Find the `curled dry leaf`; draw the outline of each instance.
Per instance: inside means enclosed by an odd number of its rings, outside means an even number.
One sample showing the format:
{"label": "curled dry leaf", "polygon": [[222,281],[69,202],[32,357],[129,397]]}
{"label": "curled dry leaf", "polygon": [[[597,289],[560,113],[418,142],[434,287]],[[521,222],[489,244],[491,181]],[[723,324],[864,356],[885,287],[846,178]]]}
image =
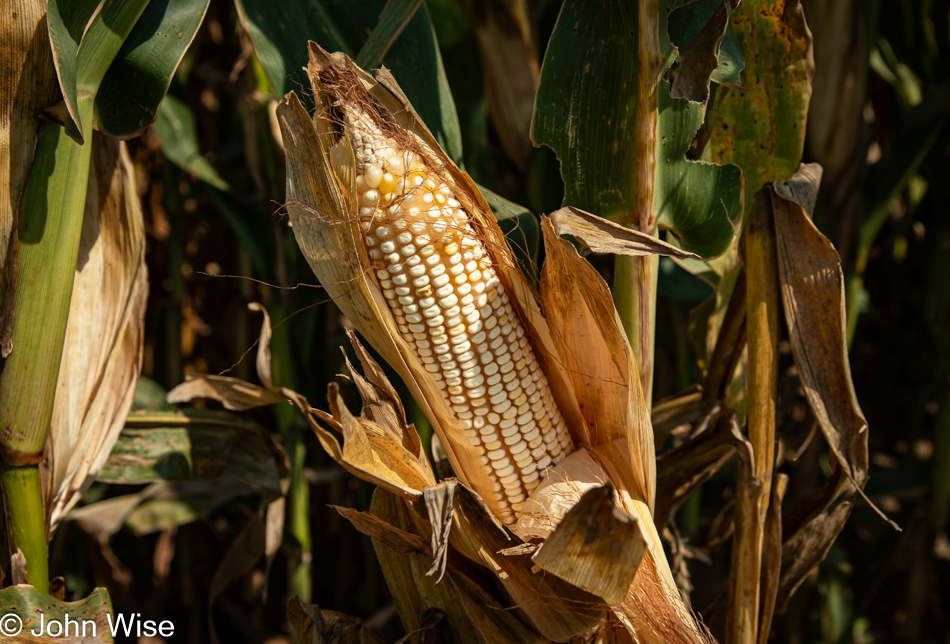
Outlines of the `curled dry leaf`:
{"label": "curled dry leaf", "polygon": [[703,27],[684,54],[672,80],[670,94],[674,98],[685,98],[696,103],[705,103],[709,96],[710,76],[717,67],[719,51],[733,8],[740,0],[724,0],[707,23]]}
{"label": "curled dry leaf", "polygon": [[351,523],[360,532],[372,538],[377,542],[402,555],[416,553],[431,556],[432,551],[422,539],[415,534],[395,527],[370,512],[361,512],[353,509],[336,506],[330,506]]}
{"label": "curled dry leaf", "polygon": [[124,143],[101,135],[95,135],[88,190],[64,349],[61,362],[45,464],[47,476],[47,511],[52,529],[77,502],[105,463],[122,429],[133,398],[141,367],[145,311],[148,292],[144,224],[131,161]]}
{"label": "curled dry leaf", "polygon": [[[821,175],[819,165],[803,165],[791,180],[774,184],[771,199],[776,231],[780,288],[795,361],[806,397],[834,457],[833,475],[822,488],[800,501],[785,517],[783,524],[782,570],[775,599],[778,610],[783,610],[795,589],[825,556],[850,514],[854,499],[861,491],[868,479],[868,428],[853,387],[847,350],[843,275],[838,254],[829,240],[814,226],[808,214],[813,206]],[[835,323],[827,323],[830,314]]]}
{"label": "curled dry leaf", "polygon": [[[814,226],[807,213],[813,207],[821,174],[819,165],[804,165],[792,179],[786,182],[776,182],[772,198],[778,254],[778,263],[781,294],[793,352],[806,397],[826,439],[841,467],[856,486],[862,487],[867,480],[868,462],[867,423],[856,397],[851,376],[845,332],[844,280],[838,255],[831,242]],[[829,315],[835,323],[828,323]]]}
{"label": "curled dry leaf", "polygon": [[332,610],[323,610],[317,605],[305,604],[295,596],[288,605],[287,617],[296,632],[298,644],[383,644],[383,641],[364,626],[361,620]]}
{"label": "curled dry leaf", "polygon": [[[250,309],[264,313],[257,358],[258,376],[265,386],[253,385],[237,378],[221,376],[195,375],[168,393],[168,402],[185,403],[200,397],[211,398],[232,409],[248,409],[281,401],[288,401],[303,414],[328,454],[350,473],[410,499],[420,498],[424,486],[436,483],[434,476],[417,436],[413,439],[405,434],[415,432],[411,425],[407,425],[401,407],[381,414],[378,407],[396,394],[379,367],[365,352],[358,349],[358,353],[364,361],[364,368],[379,385],[373,392],[369,402],[377,418],[386,422],[377,422],[365,416],[355,417],[347,409],[334,383],[328,389],[328,398],[332,413],[313,410],[305,397],[287,388],[272,385],[269,347],[271,332],[270,319],[262,305],[251,303]],[[318,417],[338,432],[331,432],[318,422]],[[410,452],[404,445],[418,445],[417,453]],[[343,445],[337,438],[343,436]]]}
{"label": "curled dry leaf", "polygon": [[662,241],[651,235],[626,227],[571,206],[567,206],[551,213],[549,217],[558,236],[571,235],[595,253],[633,256],[664,255],[680,259],[701,259],[697,255]]}
{"label": "curled dry leaf", "polygon": [[611,604],[619,604],[624,600],[642,559],[646,546],[635,518],[615,503],[613,486],[608,483],[590,490],[570,509],[554,531],[533,555],[532,560],[544,570],[554,574],[604,599]]}

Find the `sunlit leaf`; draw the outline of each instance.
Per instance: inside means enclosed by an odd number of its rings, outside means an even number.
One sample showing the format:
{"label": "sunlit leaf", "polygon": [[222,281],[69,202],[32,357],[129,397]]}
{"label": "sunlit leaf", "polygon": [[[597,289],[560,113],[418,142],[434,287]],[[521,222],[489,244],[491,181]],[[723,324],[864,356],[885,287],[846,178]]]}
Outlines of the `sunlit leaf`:
{"label": "sunlit leaf", "polygon": [[148,6],[135,24],[105,75],[96,97],[97,128],[117,137],[130,137],[140,133],[143,128],[154,121],[175,72],[204,18],[210,0],[150,0]]}

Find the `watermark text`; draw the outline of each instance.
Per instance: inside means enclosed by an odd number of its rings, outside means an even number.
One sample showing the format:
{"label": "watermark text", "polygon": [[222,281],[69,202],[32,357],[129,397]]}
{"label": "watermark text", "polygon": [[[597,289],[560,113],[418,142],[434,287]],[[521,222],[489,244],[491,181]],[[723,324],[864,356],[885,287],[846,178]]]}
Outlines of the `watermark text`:
{"label": "watermark text", "polygon": [[15,637],[23,632],[38,638],[96,637],[100,630],[108,630],[112,637],[123,636],[128,638],[155,637],[171,637],[175,630],[174,624],[168,620],[157,621],[143,618],[140,613],[120,614],[116,615],[106,614],[106,624],[90,619],[77,619],[67,614],[60,618],[52,618],[40,613],[38,620],[33,616],[25,625],[23,618],[13,612],[0,616],[0,637]]}

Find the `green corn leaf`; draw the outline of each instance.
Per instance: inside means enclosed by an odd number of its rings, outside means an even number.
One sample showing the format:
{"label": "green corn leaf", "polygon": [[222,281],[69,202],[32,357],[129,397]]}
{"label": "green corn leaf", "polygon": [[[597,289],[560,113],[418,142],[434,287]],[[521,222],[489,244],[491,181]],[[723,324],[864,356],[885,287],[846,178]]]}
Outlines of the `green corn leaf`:
{"label": "green corn leaf", "polygon": [[96,97],[96,109],[99,128],[114,136],[126,138],[139,134],[142,129],[154,121],[176,70],[205,16],[210,0],[152,0],[136,23],[107,72]]}
{"label": "green corn leaf", "polygon": [[723,252],[731,242],[742,213],[742,174],[736,165],[723,165],[687,160],[686,155],[693,137],[703,120],[703,106],[684,100],[670,98],[668,83],[661,81],[659,85],[658,151],[655,183],[654,212],[660,226],[671,228],[681,241],[684,248],[703,257],[713,257]]}
{"label": "green corn leaf", "polygon": [[786,3],[775,0],[746,0],[732,13],[732,24],[747,62],[744,85],[750,89],[720,88],[710,102],[707,123],[710,135],[707,147],[711,160],[720,163],[734,163],[742,169],[745,178],[746,196],[745,203],[751,207],[751,198],[766,182],[789,179],[798,169],[802,156],[811,86],[812,70],[809,65],[811,38],[800,9],[783,14]]}
{"label": "green corn leaf", "polygon": [[[532,130],[533,142],[550,146],[561,161],[561,173],[566,185],[564,203],[626,223],[634,219],[637,173],[645,170],[636,167],[639,54],[637,5],[618,1],[605,3],[582,0],[564,4],[544,58]],[[735,223],[742,212],[741,176],[738,167],[713,165],[686,159],[686,153],[703,119],[703,106],[669,96],[669,83],[660,79],[657,89],[659,106],[653,210],[659,226],[671,229],[686,249],[708,258],[723,252],[733,240]],[[661,3],[658,25],[661,53],[672,63],[673,48],[666,34],[666,13],[677,3]]]}
{"label": "green corn leaf", "polygon": [[[148,4],[148,0],[106,0],[100,6],[93,0],[83,0],[73,3],[62,0],[50,0],[48,8],[48,26],[57,72],[68,114],[66,129],[71,138],[82,144],[92,121],[92,103],[111,64],[140,16]],[[83,107],[86,101],[90,107]]]}
{"label": "green corn leaf", "polygon": [[[310,84],[303,69],[308,64],[307,41],[314,40],[329,52],[341,51],[352,57],[359,51],[365,59],[361,64],[370,65],[382,64],[389,68],[402,89],[438,142],[454,162],[459,163],[462,158],[461,130],[429,13],[424,4],[419,7],[394,41],[392,37],[406,18],[413,3],[397,3],[383,16],[386,0],[366,0],[357,4],[340,0],[309,0],[296,9],[278,12],[265,0],[236,0],[241,18],[253,41],[256,53],[275,94],[279,97],[292,90],[305,97]],[[378,27],[383,32],[375,37],[368,36]],[[369,40],[369,50],[361,51]],[[295,15],[298,10],[307,14]]]}
{"label": "green corn leaf", "polygon": [[127,418],[126,425],[107,462],[97,477],[98,481],[122,485],[150,484],[141,492],[112,498],[74,510],[69,516],[94,534],[109,535],[126,526],[139,536],[201,519],[217,508],[237,499],[259,499],[264,505],[282,496],[287,473],[284,452],[269,439],[264,429],[254,423],[228,412],[189,409],[180,411],[134,412]]}
{"label": "green corn leaf", "polygon": [[201,153],[198,143],[197,130],[193,113],[187,105],[175,96],[170,95],[165,98],[163,107],[155,124],[156,131],[162,143],[162,150],[166,157],[179,167],[195,176],[206,183],[221,190],[230,190],[229,186],[205,157]]}
{"label": "green corn leaf", "polygon": [[355,60],[360,67],[367,69],[378,67],[391,46],[400,35],[423,3],[422,0],[412,0],[411,2],[397,3],[387,3],[379,17],[378,23],[360,50]]}
{"label": "green corn leaf", "polygon": [[507,242],[517,258],[523,271],[533,282],[537,282],[537,261],[540,242],[540,226],[536,215],[522,206],[508,200],[482,186],[478,185],[480,191],[493,211],[497,222],[505,235]]}
{"label": "green corn leaf", "polygon": [[295,89],[299,93],[310,85],[305,72],[308,61],[308,40],[315,40],[329,51],[341,51],[349,55],[354,55],[356,50],[340,31],[327,8],[328,3],[317,0],[305,0],[283,3],[277,11],[272,0],[235,0],[240,21],[250,36],[257,56],[274,93],[278,98]]}
{"label": "green corn leaf", "polygon": [[96,480],[116,484],[135,485],[165,481],[217,480],[229,472],[242,475],[245,481],[263,489],[279,492],[279,473],[261,427],[233,413],[195,409],[181,411],[134,412],[128,416],[124,429]]}

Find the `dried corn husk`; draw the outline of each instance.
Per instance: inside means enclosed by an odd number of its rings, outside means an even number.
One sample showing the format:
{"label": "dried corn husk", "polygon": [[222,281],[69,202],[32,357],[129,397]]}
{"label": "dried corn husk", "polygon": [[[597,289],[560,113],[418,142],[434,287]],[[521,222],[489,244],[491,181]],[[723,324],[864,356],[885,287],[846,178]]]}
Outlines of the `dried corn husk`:
{"label": "dried corn husk", "polygon": [[[458,170],[439,148],[385,69],[374,80],[341,54],[330,55],[312,44],[310,71],[318,108],[311,125],[302,118],[300,104],[292,94],[277,108],[288,157],[288,208],[300,245],[319,278],[353,322],[404,379],[432,423],[460,480],[470,489],[489,489],[479,458],[458,427],[454,413],[446,407],[437,384],[401,338],[373,275],[357,225],[358,203],[353,186],[355,165],[348,142],[328,116],[332,100],[370,101],[394,125],[418,142],[426,163],[441,170],[463,189],[470,223],[481,236],[549,380],[553,395],[577,446],[585,446],[617,490],[615,519],[619,524],[639,526],[629,539],[642,541],[647,553],[643,573],[620,579],[610,588],[587,581],[607,579],[622,566],[610,558],[581,558],[573,532],[580,534],[583,521],[563,521],[550,536],[551,548],[538,548],[534,563],[547,570],[574,571],[573,580],[599,592],[603,607],[613,606],[632,632],[643,641],[699,640],[699,633],[676,591],[651,514],[655,488],[655,462],[652,430],[639,383],[635,362],[604,282],[566,242],[560,241],[551,221],[542,222],[549,256],[542,275],[541,314],[534,295],[509,254],[489,208],[467,175]],[[469,494],[463,487],[442,504],[456,506],[452,543],[471,558],[495,570],[507,591],[542,634],[557,641],[584,632],[597,612],[579,608],[580,586],[542,587],[525,567],[513,565],[520,557],[498,557],[504,532],[485,521],[478,503],[456,505]],[[634,572],[644,550],[634,546],[623,554]],[[551,610],[554,596],[579,620],[566,619],[564,610]],[[609,539],[610,530],[582,537],[590,540]],[[308,140],[314,143],[306,149],[296,143]],[[614,505],[613,494],[600,498]],[[617,606],[617,598],[633,597]],[[334,89],[323,88],[331,78]],[[555,543],[562,548],[552,555]]]}
{"label": "dried corn husk", "polygon": [[[198,376],[169,395],[173,402],[209,395],[237,409],[287,399],[307,416],[329,454],[351,472],[402,498],[373,503],[377,518],[347,513],[354,526],[373,537],[379,551],[399,552],[401,557],[381,557],[394,594],[413,591],[401,587],[412,582],[416,594],[398,605],[408,629],[421,623],[420,607],[437,605],[459,624],[477,624],[477,631],[466,630],[472,641],[497,641],[490,633],[504,632],[515,641],[564,641],[595,632],[611,615],[641,642],[700,642],[704,638],[677,594],[651,515],[656,480],[652,429],[640,389],[637,368],[605,283],[571,246],[559,239],[558,225],[597,250],[632,254],[683,253],[652,238],[601,227],[593,216],[566,209],[543,223],[548,252],[540,295],[532,290],[516,266],[487,204],[468,176],[456,168],[439,148],[386,69],[371,78],[343,54],[329,54],[311,42],[310,76],[315,90],[316,114],[312,119],[292,92],[280,103],[277,113],[288,162],[288,209],[297,240],[318,278],[353,324],[404,381],[431,422],[460,481],[436,482],[411,426],[406,425],[401,405],[379,368],[352,337],[366,376],[349,369],[363,399],[363,413],[357,418],[342,405],[336,385],[329,386],[330,413],[314,412],[297,393],[272,386],[266,350],[269,328],[265,321],[258,362],[263,388],[225,377]],[[430,166],[450,177],[507,293],[550,384],[555,401],[579,450],[555,471],[568,491],[565,499],[554,480],[537,497],[536,514],[549,520],[545,543],[527,542],[498,522],[490,502],[472,491],[491,489],[477,453],[463,435],[437,384],[399,333],[371,267],[358,225],[353,149],[330,116],[335,95],[322,86],[327,79],[348,100],[365,101],[408,138]],[[436,590],[431,577],[418,575],[423,567],[453,586]],[[343,443],[316,422],[315,415],[342,434]],[[573,462],[595,475],[577,475]],[[508,611],[484,611],[484,605],[495,605]],[[493,577],[497,583],[480,585],[477,580]]]}
{"label": "dried corn husk", "polygon": [[131,404],[141,368],[145,311],[148,291],[144,227],[140,202],[135,186],[132,163],[123,142],[97,134],[92,142],[94,146],[83,224],[66,336],[45,460],[47,512],[52,530],[77,501],[106,461],[122,429]]}

